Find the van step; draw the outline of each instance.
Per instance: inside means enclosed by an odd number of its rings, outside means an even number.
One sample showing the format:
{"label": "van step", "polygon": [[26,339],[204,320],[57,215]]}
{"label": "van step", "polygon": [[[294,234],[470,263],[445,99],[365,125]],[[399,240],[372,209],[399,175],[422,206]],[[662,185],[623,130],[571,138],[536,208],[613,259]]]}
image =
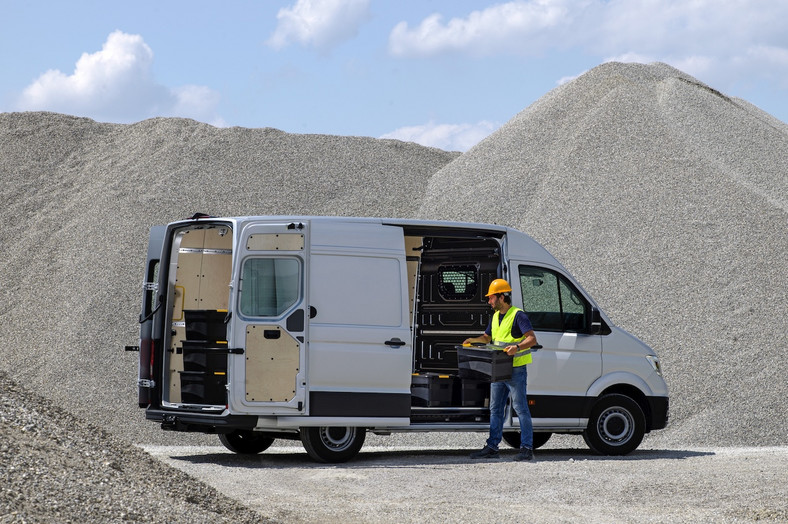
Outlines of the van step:
{"label": "van step", "polygon": [[489,409],[482,408],[411,408],[411,422],[415,424],[420,423],[448,422],[489,422]]}

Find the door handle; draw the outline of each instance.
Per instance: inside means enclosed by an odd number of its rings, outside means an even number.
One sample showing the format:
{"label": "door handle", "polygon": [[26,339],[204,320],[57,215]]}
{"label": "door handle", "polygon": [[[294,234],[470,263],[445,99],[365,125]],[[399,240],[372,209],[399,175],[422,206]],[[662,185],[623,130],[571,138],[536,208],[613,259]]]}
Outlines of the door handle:
{"label": "door handle", "polygon": [[385,341],[385,344],[389,346],[396,347],[404,346],[407,343],[396,337],[395,338]]}

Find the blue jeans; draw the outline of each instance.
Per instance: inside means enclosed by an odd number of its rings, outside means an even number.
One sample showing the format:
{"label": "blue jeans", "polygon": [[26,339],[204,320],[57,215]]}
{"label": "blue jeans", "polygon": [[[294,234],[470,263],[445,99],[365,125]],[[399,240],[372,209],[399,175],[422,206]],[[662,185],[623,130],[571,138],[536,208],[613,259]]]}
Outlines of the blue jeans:
{"label": "blue jeans", "polygon": [[502,439],[507,397],[511,394],[513,406],[519,420],[521,439],[520,447],[533,448],[533,433],[531,416],[526,397],[527,383],[527,365],[513,367],[512,379],[505,381],[491,383],[490,410],[490,435],[486,444],[491,448],[497,450]]}

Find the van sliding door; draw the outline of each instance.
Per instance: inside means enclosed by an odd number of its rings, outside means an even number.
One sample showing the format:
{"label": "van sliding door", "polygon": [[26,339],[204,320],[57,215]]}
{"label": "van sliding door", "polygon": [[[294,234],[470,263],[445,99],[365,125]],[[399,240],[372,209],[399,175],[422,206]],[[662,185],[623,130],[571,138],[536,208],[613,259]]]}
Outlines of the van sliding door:
{"label": "van sliding door", "polygon": [[401,426],[409,424],[411,397],[410,389],[413,354],[410,326],[408,280],[404,236],[401,228],[369,224],[316,223],[312,227],[312,248],[309,271],[311,312],[309,350],[309,415],[313,417],[354,418],[376,418],[386,425]]}

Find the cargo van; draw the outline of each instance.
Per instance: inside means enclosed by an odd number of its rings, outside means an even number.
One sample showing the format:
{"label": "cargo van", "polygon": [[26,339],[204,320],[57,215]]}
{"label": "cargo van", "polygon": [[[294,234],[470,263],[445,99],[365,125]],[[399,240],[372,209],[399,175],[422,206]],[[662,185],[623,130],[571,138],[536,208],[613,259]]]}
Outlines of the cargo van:
{"label": "cargo van", "polygon": [[[358,454],[367,433],[489,431],[489,382],[482,377],[459,377],[458,344],[485,331],[492,314],[484,296],[491,281],[501,277],[512,283],[512,303],[528,312],[540,346],[528,368],[528,399],[533,420],[535,448],[544,444],[553,433],[581,434],[590,448],[599,454],[624,455],[637,448],[646,433],[667,426],[668,391],[655,350],[613,324],[563,266],[539,244],[523,232],[497,225],[398,219],[328,217],[212,217],[201,215],[151,229],[143,287],[140,344],[126,349],[139,351],[139,406],[165,430],[215,433],[227,448],[242,455],[263,452],[277,439],[300,439],[310,458],[322,462],[344,462]],[[515,412],[509,408],[503,436],[508,444],[519,447],[519,427]]]}

